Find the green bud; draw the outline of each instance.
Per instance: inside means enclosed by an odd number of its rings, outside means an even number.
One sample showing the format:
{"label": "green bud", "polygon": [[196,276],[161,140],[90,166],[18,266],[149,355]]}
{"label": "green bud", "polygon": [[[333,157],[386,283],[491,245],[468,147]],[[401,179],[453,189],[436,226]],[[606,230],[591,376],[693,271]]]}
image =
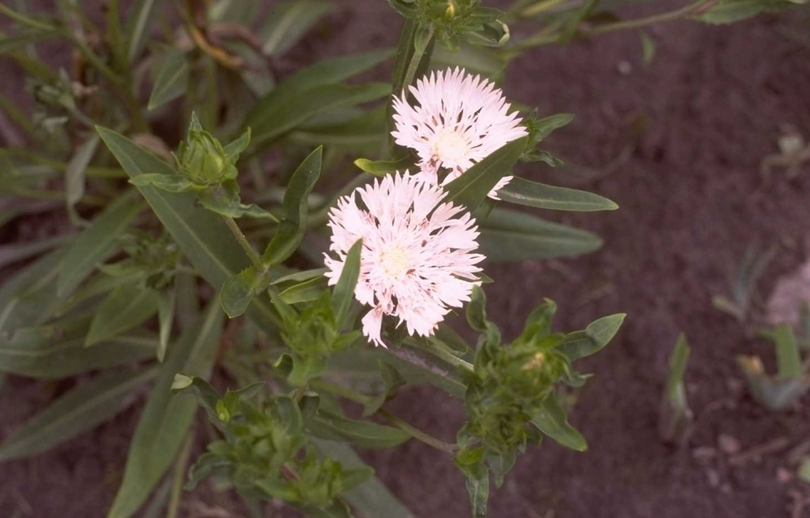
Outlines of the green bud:
{"label": "green bud", "polygon": [[214,183],[230,178],[229,169],[234,167],[228,161],[223,148],[219,142],[206,132],[191,131],[188,142],[180,146],[180,169],[193,179],[207,183]]}
{"label": "green bud", "polygon": [[230,413],[225,405],[224,401],[220,400],[216,404],[216,409],[218,418],[223,422],[226,423],[230,420]]}

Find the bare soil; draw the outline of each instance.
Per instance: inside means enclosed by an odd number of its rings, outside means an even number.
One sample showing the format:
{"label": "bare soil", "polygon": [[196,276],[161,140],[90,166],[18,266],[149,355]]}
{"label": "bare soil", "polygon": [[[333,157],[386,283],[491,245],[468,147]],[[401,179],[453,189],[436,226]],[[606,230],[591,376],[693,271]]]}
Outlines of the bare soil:
{"label": "bare soil", "polygon": [[[487,273],[497,282],[487,287],[490,316],[503,326],[506,338],[517,335],[529,310],[548,296],[559,304],[558,330],[579,329],[598,316],[619,312],[629,313],[624,327],[607,349],[581,363],[595,375],[581,391],[569,418],[589,440],[590,450],[581,454],[549,442],[521,457],[502,488],[493,492],[490,505],[491,517],[678,518],[682,517],[769,518],[810,516],[810,509],[802,511],[809,489],[793,478],[787,454],[810,435],[810,407],[806,398],[794,409],[779,414],[767,412],[748,398],[734,360],[737,354],[761,354],[772,369],[772,346],[711,305],[712,295],[728,293],[728,278],[749,246],[779,248],[759,287],[767,295],[777,279],[801,265],[810,224],[810,166],[790,181],[776,169],[766,183],[759,170],[763,157],[775,153],[783,124],[791,124],[810,138],[810,50],[780,33],[786,20],[768,16],[724,28],[681,22],[648,30],[659,46],[655,59],[645,66],[637,34],[620,34],[527,53],[512,65],[505,87],[509,98],[538,108],[541,114],[573,112],[577,119],[548,140],[548,148],[580,167],[556,171],[540,166],[526,169],[527,177],[592,190],[615,200],[621,209],[611,213],[578,214],[542,213],[544,217],[581,226],[605,238],[603,250],[577,259],[488,266]],[[102,518],[120,481],[128,442],[139,413],[137,405],[110,423],[37,458],[0,465],[0,517]],[[394,492],[421,517],[462,518],[469,514],[463,479],[449,459],[413,440],[392,451],[364,453]],[[383,2],[353,2],[293,55],[306,62],[320,55],[394,44],[401,23]],[[671,348],[681,330],[687,334],[693,351],[687,375],[687,395],[698,420],[689,443],[680,448],[662,443],[657,434],[658,411]],[[392,409],[412,424],[451,441],[464,419],[460,402],[437,399],[430,389],[411,389],[394,399]],[[14,379],[0,391],[0,438],[48,402],[61,385]],[[247,516],[229,497],[209,493],[183,506],[184,516]],[[350,16],[352,7],[363,15],[356,20]]]}

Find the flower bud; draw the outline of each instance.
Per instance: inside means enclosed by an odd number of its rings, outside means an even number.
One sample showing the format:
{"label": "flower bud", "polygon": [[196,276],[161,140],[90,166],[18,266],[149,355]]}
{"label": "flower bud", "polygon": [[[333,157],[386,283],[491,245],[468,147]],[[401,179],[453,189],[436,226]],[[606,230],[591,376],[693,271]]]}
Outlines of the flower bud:
{"label": "flower bud", "polygon": [[221,144],[207,132],[201,131],[190,131],[188,142],[181,145],[179,161],[180,161],[180,169],[193,179],[208,183],[215,183],[232,177],[231,170],[234,166],[229,161]]}

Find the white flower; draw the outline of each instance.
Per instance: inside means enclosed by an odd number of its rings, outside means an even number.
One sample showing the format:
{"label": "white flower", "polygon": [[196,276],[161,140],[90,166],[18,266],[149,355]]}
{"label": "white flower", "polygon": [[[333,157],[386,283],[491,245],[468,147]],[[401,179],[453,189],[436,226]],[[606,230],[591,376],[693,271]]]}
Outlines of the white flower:
{"label": "white flower", "polygon": [[450,309],[469,301],[473,286],[480,283],[475,274],[482,270],[475,265],[484,259],[484,255],[472,253],[478,246],[476,240],[478,233],[474,220],[461,207],[441,202],[446,193],[438,186],[423,182],[414,175],[402,176],[397,172],[340,198],[329,214],[332,233],[330,251],[337,254],[337,260],[325,253],[326,276],[330,285],[336,284],[342,271],[348,250],[359,239],[363,240],[360,274],[355,293],[356,300],[373,308],[362,320],[364,334],[376,344],[384,346],[381,337],[382,315],[391,315],[399,318],[399,323],[405,322],[409,335],[430,336]]}
{"label": "white flower", "polygon": [[[416,150],[420,158],[423,180],[437,184],[439,166],[450,171],[441,185],[449,183],[475,164],[506,144],[527,134],[516,112],[508,114],[510,104],[506,103],[501,91],[486,79],[468,74],[462,69],[456,68],[420,79],[410,90],[419,105],[414,107],[408,104],[405,94],[393,99],[395,129],[392,133],[397,144]],[[512,177],[504,177],[488,195],[497,200],[496,192],[510,181]]]}

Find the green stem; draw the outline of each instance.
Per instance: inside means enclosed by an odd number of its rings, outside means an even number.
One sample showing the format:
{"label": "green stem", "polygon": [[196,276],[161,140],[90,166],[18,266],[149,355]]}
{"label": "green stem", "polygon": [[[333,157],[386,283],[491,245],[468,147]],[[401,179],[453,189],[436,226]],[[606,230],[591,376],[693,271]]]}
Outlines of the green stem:
{"label": "green stem", "polygon": [[398,428],[410,434],[413,438],[418,440],[423,443],[441,451],[454,455],[459,449],[457,445],[448,443],[431,436],[409,424],[382,407],[378,412],[390,422]]}
{"label": "green stem", "polygon": [[223,216],[223,218],[230,230],[248,256],[251,262],[258,272],[264,271],[264,266],[259,256],[252,247],[234,219],[231,217]]}
{"label": "green stem", "polygon": [[55,26],[43,23],[19,13],[0,3],[0,13],[4,14],[14,20],[37,29],[48,31],[56,30]]}
{"label": "green stem", "polygon": [[[429,35],[424,47],[425,48],[417,48],[416,44],[416,40],[414,40],[414,52],[412,56],[402,84],[403,90],[406,90],[413,82],[416,72],[429,45],[434,33],[434,28],[432,25],[429,29]],[[417,35],[419,30],[417,27]]]}
{"label": "green stem", "polygon": [[618,22],[611,24],[602,25],[589,29],[580,29],[579,33],[584,36],[591,36],[613,32],[621,30],[635,29],[658,23],[678,20],[693,14],[701,8],[714,3],[714,0],[700,0],[680,9],[643,18]]}

